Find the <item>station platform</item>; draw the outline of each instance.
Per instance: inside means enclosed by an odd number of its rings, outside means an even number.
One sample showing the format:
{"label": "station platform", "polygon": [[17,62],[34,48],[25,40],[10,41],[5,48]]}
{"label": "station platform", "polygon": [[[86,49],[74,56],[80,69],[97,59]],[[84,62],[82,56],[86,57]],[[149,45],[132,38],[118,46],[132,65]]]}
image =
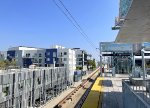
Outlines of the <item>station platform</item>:
{"label": "station platform", "polygon": [[128,79],[129,77],[128,75],[120,74],[119,74],[114,77],[113,77],[110,75],[103,77],[98,77],[93,86],[89,94],[82,107],[83,108],[123,108],[122,93],[122,79]]}
{"label": "station platform", "polygon": [[92,88],[91,89],[91,90],[82,107],[83,108],[97,108],[101,106],[102,99],[102,95],[103,91],[102,82],[104,79],[103,77],[98,77],[95,82]]}

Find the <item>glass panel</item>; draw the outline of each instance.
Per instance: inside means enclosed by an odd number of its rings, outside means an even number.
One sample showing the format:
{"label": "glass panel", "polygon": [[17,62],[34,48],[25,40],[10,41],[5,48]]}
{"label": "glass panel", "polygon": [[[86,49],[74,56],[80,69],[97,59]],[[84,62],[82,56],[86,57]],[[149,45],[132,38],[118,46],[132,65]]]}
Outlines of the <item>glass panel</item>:
{"label": "glass panel", "polygon": [[120,18],[125,18],[129,10],[133,0],[120,0]]}

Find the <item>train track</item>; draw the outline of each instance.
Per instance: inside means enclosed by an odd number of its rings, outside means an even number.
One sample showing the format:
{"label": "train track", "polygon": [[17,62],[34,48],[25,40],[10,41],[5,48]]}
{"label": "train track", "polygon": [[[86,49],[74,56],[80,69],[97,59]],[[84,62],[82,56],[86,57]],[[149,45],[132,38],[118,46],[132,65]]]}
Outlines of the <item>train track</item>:
{"label": "train track", "polygon": [[69,108],[67,107],[71,108],[73,107],[76,108],[81,108],[83,103],[84,103],[85,100],[89,93],[91,88],[95,81],[98,76],[97,72],[99,69],[100,68],[96,69],[92,75],[87,78],[88,79],[83,80],[83,82],[70,93],[55,106],[54,108]]}

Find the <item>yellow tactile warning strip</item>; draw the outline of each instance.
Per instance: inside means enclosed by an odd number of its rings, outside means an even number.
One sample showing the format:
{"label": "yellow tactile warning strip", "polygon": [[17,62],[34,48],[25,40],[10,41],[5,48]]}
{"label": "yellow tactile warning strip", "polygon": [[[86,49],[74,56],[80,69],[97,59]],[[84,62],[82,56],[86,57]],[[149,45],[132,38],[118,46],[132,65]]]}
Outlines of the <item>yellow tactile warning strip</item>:
{"label": "yellow tactile warning strip", "polygon": [[92,88],[91,89],[90,93],[89,94],[82,107],[83,108],[101,108],[102,98],[103,89],[102,84],[102,80],[104,80],[104,78],[102,77],[98,77],[95,82]]}

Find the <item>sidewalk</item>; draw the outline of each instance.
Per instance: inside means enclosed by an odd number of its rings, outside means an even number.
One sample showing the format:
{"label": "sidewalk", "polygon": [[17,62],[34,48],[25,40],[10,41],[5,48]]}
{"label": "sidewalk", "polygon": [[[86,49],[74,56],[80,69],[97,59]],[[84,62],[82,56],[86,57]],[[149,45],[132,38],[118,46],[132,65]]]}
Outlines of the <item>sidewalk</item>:
{"label": "sidewalk", "polygon": [[108,76],[110,77],[105,77],[103,83],[103,91],[104,91],[103,95],[102,104],[102,108],[123,108],[122,93],[122,79],[128,79],[128,76],[126,75],[116,75],[116,77],[112,77]]}
{"label": "sidewalk", "polygon": [[[55,106],[63,99],[71,92],[78,86],[83,82],[81,81],[77,82],[75,82],[74,86],[68,89],[63,92],[58,96],[55,98],[51,100],[41,107],[42,108],[53,108]],[[82,77],[82,81],[84,79],[86,79],[91,75],[94,73],[92,71],[89,75],[88,73],[87,75]]]}

